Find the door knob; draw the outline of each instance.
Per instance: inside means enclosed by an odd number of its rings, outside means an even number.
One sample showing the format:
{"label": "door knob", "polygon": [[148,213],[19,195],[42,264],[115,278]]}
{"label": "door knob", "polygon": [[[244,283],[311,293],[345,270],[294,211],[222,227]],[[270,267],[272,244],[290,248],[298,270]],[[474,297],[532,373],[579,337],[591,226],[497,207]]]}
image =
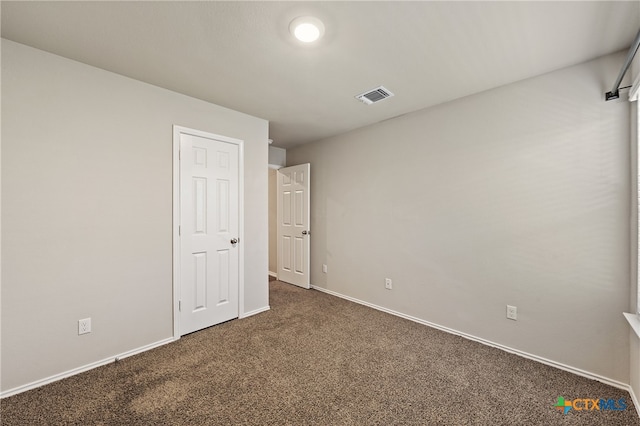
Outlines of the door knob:
{"label": "door knob", "polygon": [[310,231],[304,230],[302,231],[302,235],[310,235],[311,233]]}
{"label": "door knob", "polygon": [[233,238],[230,240],[231,244],[236,244],[238,243],[238,239],[234,238]]}

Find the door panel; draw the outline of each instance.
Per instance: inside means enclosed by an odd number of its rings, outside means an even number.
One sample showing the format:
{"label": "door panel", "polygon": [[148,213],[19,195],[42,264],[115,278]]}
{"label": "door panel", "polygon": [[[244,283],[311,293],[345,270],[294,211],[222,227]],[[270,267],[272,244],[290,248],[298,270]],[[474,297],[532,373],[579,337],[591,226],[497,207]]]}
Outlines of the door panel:
{"label": "door panel", "polygon": [[194,301],[194,311],[208,308],[206,307],[206,297],[207,253],[193,253],[194,267],[194,276],[192,284],[193,285]]}
{"label": "door panel", "polygon": [[238,317],[239,259],[237,244],[230,242],[239,236],[239,145],[210,138],[181,133],[180,138],[180,215],[181,225],[180,248],[180,334],[185,334]]}
{"label": "door panel", "polygon": [[310,231],[309,227],[310,221],[309,207],[310,201],[310,164],[304,164],[280,169],[277,174],[278,182],[278,207],[277,211],[278,221],[278,279],[293,284],[306,288],[310,288],[310,273],[309,269],[310,247]]}

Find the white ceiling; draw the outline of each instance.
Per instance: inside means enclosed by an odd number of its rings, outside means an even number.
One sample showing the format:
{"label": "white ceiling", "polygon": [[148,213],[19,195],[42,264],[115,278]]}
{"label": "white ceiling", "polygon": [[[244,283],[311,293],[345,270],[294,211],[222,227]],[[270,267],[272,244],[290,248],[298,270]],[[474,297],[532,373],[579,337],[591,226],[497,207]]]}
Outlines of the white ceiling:
{"label": "white ceiling", "polygon": [[[330,2],[2,2],[2,37],[269,120],[274,145],[286,148],[337,134],[406,113],[578,63],[629,47],[638,30],[640,12],[638,2]],[[315,46],[303,46],[288,34],[289,21],[300,15],[313,15],[325,22],[326,36]],[[353,96],[382,84],[396,96],[367,107]]]}

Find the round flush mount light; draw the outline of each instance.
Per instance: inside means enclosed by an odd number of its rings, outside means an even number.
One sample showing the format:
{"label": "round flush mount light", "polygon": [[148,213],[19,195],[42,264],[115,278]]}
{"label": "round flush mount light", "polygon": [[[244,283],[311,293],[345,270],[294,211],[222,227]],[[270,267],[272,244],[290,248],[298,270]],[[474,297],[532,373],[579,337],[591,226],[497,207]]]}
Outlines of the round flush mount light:
{"label": "round flush mount light", "polygon": [[290,24],[289,29],[292,35],[299,40],[305,43],[310,43],[315,41],[322,37],[324,33],[324,25],[320,20],[314,17],[306,16],[295,18]]}

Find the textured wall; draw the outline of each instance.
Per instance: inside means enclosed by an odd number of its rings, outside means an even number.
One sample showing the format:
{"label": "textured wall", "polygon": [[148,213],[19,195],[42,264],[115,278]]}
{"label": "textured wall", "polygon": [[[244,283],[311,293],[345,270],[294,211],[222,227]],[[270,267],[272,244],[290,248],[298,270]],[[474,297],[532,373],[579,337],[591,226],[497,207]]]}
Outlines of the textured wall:
{"label": "textured wall", "polygon": [[[632,104],[631,113],[632,132],[630,141],[631,153],[630,157],[631,161],[631,209],[630,234],[632,235],[630,247],[631,273],[630,304],[628,312],[634,313],[638,313],[640,319],[640,289],[638,285],[638,267],[640,264],[640,254],[638,250],[638,233],[640,216],[638,214],[638,207],[640,204],[640,193],[638,190],[638,182],[640,182],[640,172],[638,168],[639,153],[638,146],[640,139],[638,131],[639,125],[638,103],[637,101]],[[640,398],[640,337],[631,330],[629,335],[630,339],[630,383],[637,402]],[[640,77],[640,55],[636,54],[629,73],[633,82]],[[640,25],[640,11],[637,18]],[[640,408],[637,407],[639,412],[640,415]]]}
{"label": "textured wall", "polygon": [[[18,44],[2,40],[2,264],[2,390],[4,391],[172,337],[172,126],[176,124],[244,140],[245,313],[268,306],[267,259],[267,142],[268,122]],[[77,319],[92,317],[92,334],[77,336]]]}
{"label": "textured wall", "polygon": [[[624,383],[629,381],[629,328],[621,313],[629,308],[630,112],[627,101],[604,102],[603,95],[616,77],[624,56],[616,54],[468,97],[287,151],[287,164],[312,163],[312,284]],[[518,306],[518,322],[505,319],[506,304]],[[384,290],[384,277],[393,278],[394,290]],[[321,273],[321,264],[328,263],[329,274]]]}

